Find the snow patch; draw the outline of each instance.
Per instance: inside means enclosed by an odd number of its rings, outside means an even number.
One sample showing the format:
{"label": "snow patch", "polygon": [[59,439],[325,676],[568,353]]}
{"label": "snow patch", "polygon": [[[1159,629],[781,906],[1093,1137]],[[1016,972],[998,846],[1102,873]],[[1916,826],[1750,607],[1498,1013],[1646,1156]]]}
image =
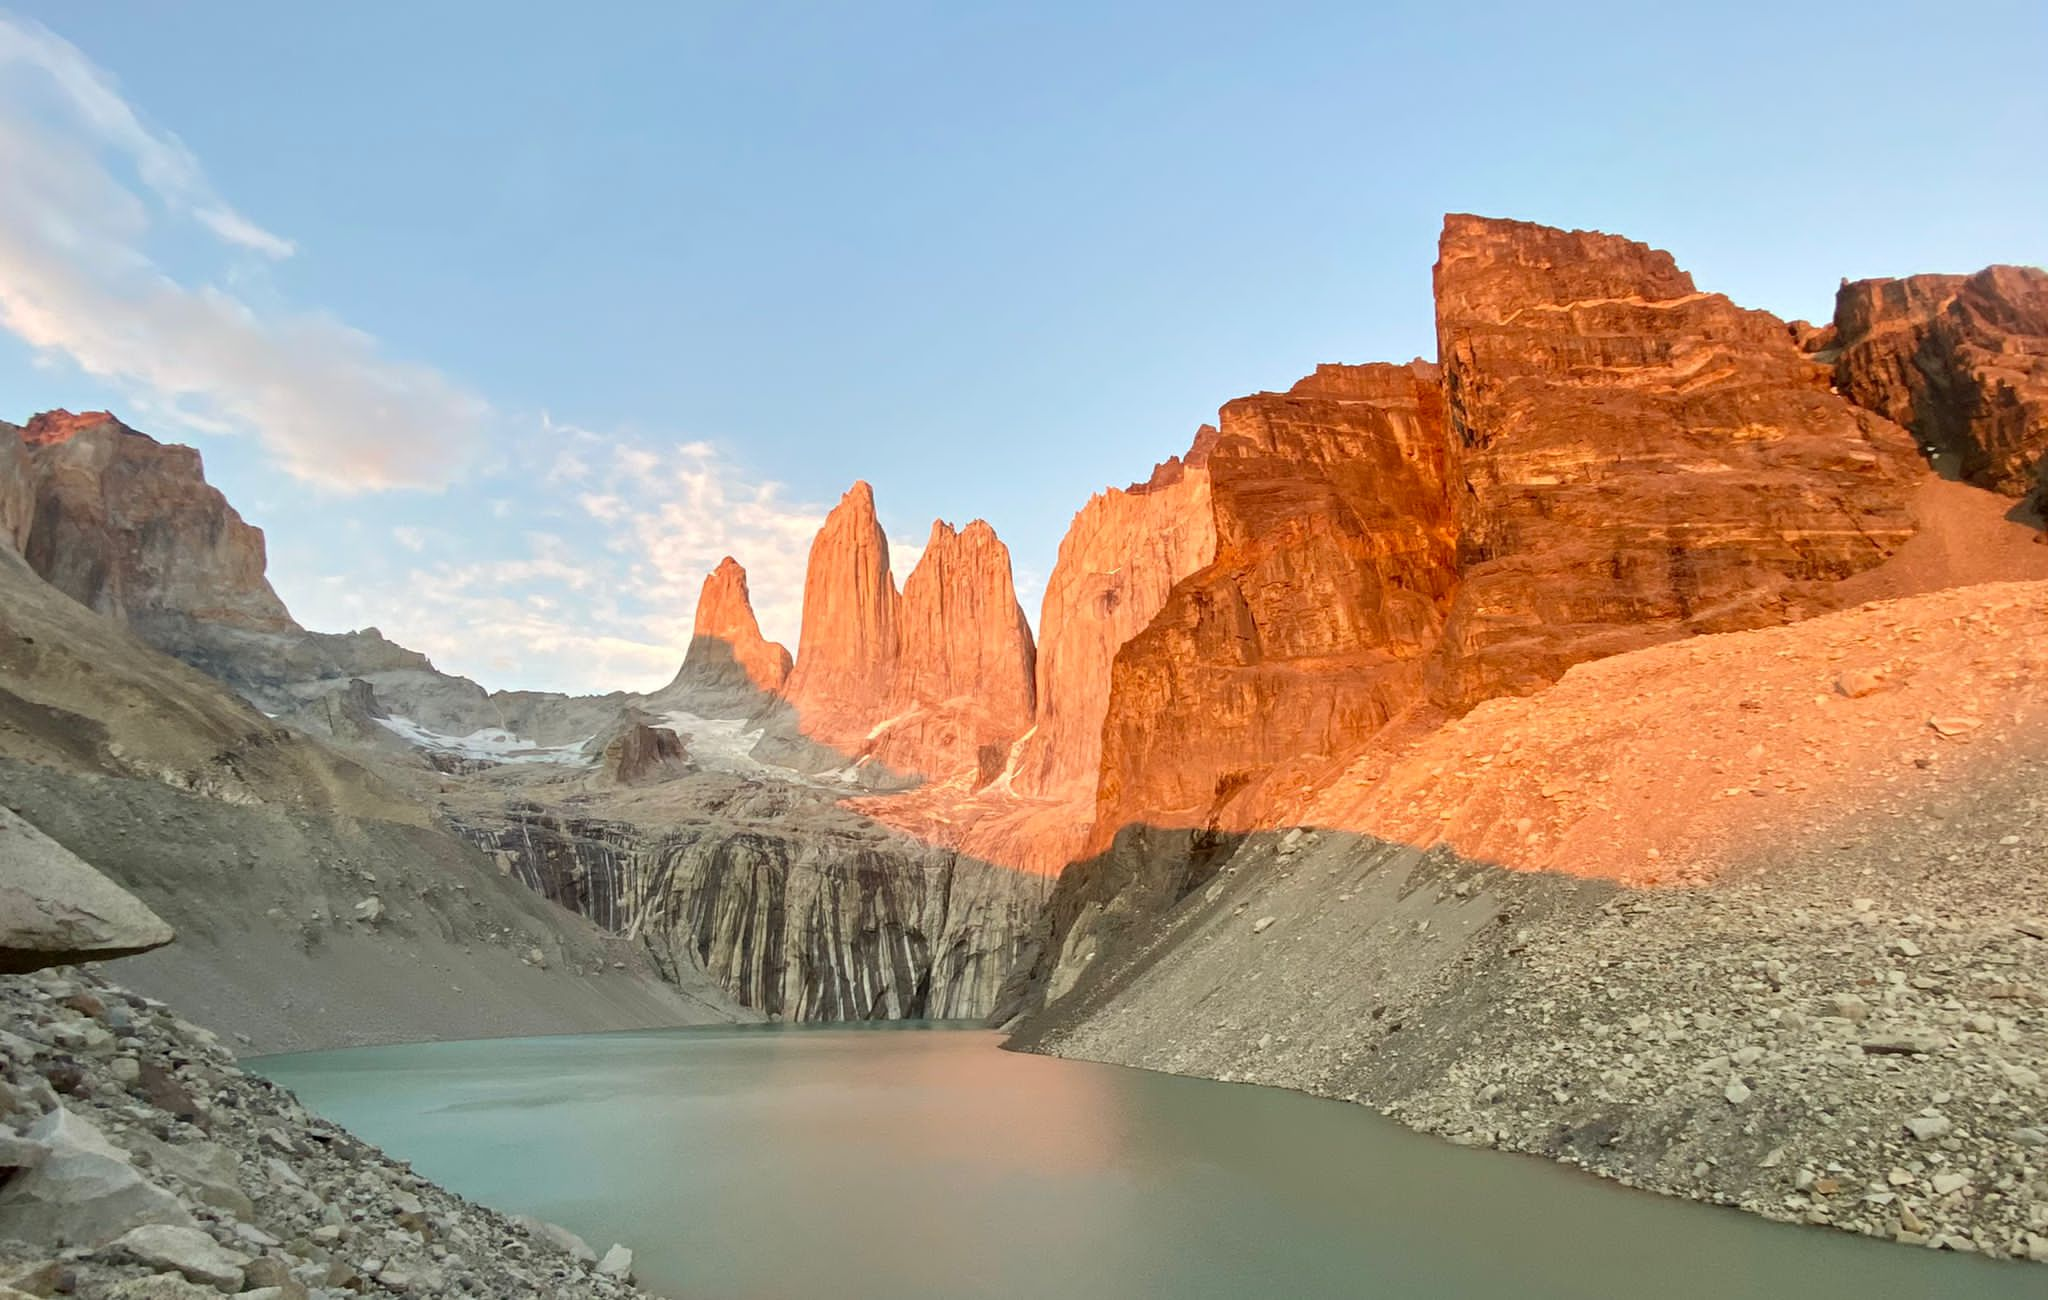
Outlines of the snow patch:
{"label": "snow patch", "polygon": [[393,716],[374,720],[418,748],[479,761],[502,763],[543,763],[570,766],[588,766],[595,760],[583,751],[583,741],[560,746],[541,746],[503,729],[489,728],[458,737],[436,732],[406,717]]}

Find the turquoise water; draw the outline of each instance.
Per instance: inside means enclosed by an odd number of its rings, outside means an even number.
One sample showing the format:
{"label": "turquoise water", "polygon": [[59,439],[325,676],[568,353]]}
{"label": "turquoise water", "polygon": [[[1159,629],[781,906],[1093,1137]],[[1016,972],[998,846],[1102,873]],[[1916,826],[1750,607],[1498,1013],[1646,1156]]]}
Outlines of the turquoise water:
{"label": "turquoise water", "polygon": [[601,1251],[615,1239],[634,1248],[643,1285],[688,1300],[785,1297],[1328,1297],[1707,1298],[2043,1297],[2048,1269],[1896,1246],[1635,1192],[1544,1161],[1461,1148],[1412,1133],[1359,1107],[1286,1093],[1005,1052],[988,1031],[915,1027],[708,1029],[401,1046],[264,1058],[252,1064],[322,1113],[474,1200],[566,1224]]}

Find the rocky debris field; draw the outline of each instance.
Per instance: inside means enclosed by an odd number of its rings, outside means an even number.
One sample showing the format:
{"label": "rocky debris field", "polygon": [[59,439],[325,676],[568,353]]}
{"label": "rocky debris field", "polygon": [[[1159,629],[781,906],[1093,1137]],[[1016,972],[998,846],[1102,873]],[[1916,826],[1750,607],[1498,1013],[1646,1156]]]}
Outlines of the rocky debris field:
{"label": "rocky debris field", "polygon": [[85,967],[0,978],[0,1300],[61,1295],[93,1300],[181,1300],[227,1293],[263,1300],[334,1300],[359,1295],[632,1298],[631,1251],[617,1245],[601,1256],[556,1224],[505,1216],[462,1199],[301,1107],[289,1093],[242,1069],[212,1033],[176,1017],[160,1002],[114,987]]}
{"label": "rocky debris field", "polygon": [[1353,835],[1299,831],[1247,840],[1208,888],[1189,897],[1157,933],[1026,1028],[1019,1045],[1092,1059],[1294,1089],[1368,1104],[1408,1124],[1464,1143],[1546,1155],[1639,1187],[1925,1246],[2048,1261],[2048,758],[2036,754],[1934,800],[1885,802],[1827,827],[1787,827],[1787,843],[1701,887],[1626,890],[1608,882],[1511,871]]}

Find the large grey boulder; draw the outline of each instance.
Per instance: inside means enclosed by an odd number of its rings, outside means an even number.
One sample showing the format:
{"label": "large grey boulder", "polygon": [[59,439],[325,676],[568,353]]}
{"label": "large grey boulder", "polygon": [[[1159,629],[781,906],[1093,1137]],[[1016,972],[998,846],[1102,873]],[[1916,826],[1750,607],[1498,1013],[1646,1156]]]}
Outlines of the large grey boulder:
{"label": "large grey boulder", "polygon": [[135,1228],[122,1235],[106,1250],[108,1254],[135,1259],[161,1270],[173,1270],[191,1281],[208,1284],[223,1292],[235,1293],[242,1289],[249,1257],[220,1246],[204,1231],[197,1228],[163,1224],[151,1224]]}
{"label": "large grey boulder", "polygon": [[598,1263],[598,1256],[585,1240],[567,1228],[529,1215],[513,1215],[511,1221],[526,1230],[529,1235],[542,1240],[571,1255],[580,1262],[593,1265]]}
{"label": "large grey boulder", "polygon": [[131,955],[167,945],[174,938],[174,930],[144,904],[9,809],[0,806],[0,973],[21,973],[52,966]]}
{"label": "large grey boulder", "polygon": [[11,1178],[0,1190],[0,1240],[11,1239],[42,1246],[99,1246],[147,1223],[194,1227],[192,1216],[171,1193],[145,1180],[123,1153],[85,1119],[61,1107],[45,1115],[27,1135],[48,1150],[39,1163]]}

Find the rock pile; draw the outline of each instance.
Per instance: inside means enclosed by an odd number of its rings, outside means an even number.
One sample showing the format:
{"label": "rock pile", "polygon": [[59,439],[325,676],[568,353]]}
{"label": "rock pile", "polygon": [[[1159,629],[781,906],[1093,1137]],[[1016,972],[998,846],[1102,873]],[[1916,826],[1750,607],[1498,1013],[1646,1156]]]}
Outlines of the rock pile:
{"label": "rock pile", "polygon": [[630,1250],[618,1245],[601,1258],[571,1232],[536,1220],[511,1218],[465,1201],[301,1107],[289,1093],[242,1069],[215,1035],[174,1015],[163,1003],[114,987],[85,967],[0,977],[0,1153],[0,1297],[74,1295],[93,1300],[190,1300],[227,1293],[259,1300],[333,1300],[362,1295],[632,1298]]}

